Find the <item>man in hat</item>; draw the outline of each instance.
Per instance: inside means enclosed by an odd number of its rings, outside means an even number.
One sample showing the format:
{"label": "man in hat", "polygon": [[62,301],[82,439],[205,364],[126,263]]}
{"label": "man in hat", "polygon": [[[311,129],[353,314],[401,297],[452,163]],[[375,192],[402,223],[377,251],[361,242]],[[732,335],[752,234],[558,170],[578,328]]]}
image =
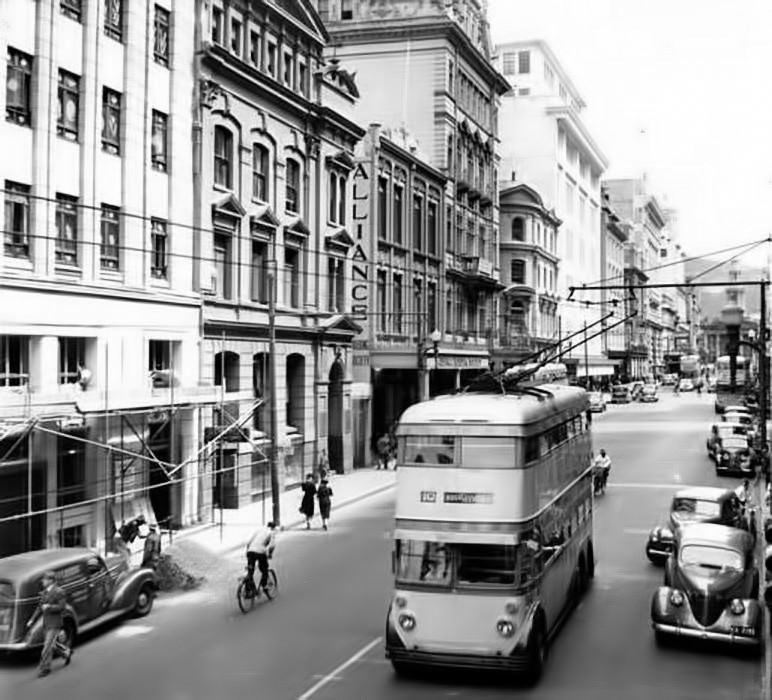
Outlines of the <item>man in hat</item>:
{"label": "man in hat", "polygon": [[156,570],[158,564],[160,559],[161,549],[161,538],[156,524],[152,522],[149,526],[149,532],[145,539],[143,554],[142,567],[150,568]]}
{"label": "man in hat", "polygon": [[31,628],[42,614],[44,631],[44,645],[42,650],[38,673],[40,677],[48,675],[51,669],[51,663],[55,654],[64,657],[65,665],[69,665],[73,651],[59,637],[63,624],[63,612],[67,604],[65,592],[55,583],[55,575],[53,571],[47,571],[43,574],[42,581],[43,590],[40,595],[38,606],[27,624],[27,628]]}

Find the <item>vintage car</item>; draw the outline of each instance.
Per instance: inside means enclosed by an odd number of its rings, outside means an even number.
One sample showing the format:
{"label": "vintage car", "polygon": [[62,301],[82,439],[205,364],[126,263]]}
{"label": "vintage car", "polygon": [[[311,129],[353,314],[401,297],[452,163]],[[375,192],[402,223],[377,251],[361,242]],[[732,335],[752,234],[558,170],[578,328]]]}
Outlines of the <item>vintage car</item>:
{"label": "vintage car", "polygon": [[689,378],[682,378],[679,382],[679,391],[694,391],[695,387],[693,380]]}
{"label": "vintage car", "polygon": [[755,473],[755,457],[750,445],[748,436],[732,435],[721,439],[720,444],[717,448],[715,455],[715,467],[717,475],[723,475],[732,473],[751,476]]}
{"label": "vintage car", "polygon": [[127,613],[142,617],[151,611],[158,586],[157,574],[149,568],[130,568],[120,555],[109,556],[106,560],[88,548],[57,548],[27,552],[0,559],[0,651],[21,651],[41,646],[44,639],[42,616],[29,630],[25,626],[36,608],[43,572],[50,570],[54,571],[57,584],[64,589],[68,601],[61,633],[71,644],[78,635]]}
{"label": "vintage car", "polygon": [[646,548],[646,554],[650,562],[657,564],[664,563],[672,550],[674,539],[677,532],[684,525],[698,523],[718,523],[744,529],[748,527],[742,504],[734,490],[717,487],[692,487],[677,491],[672,499],[666,525],[653,528],[650,532]]}
{"label": "vintage car", "polygon": [[756,420],[748,413],[743,411],[733,410],[729,411],[725,410],[721,417],[723,422],[739,423],[747,427],[748,433],[751,438],[755,435],[756,429]]}
{"label": "vintage car", "polygon": [[721,442],[724,438],[728,437],[739,436],[748,438],[748,427],[740,423],[722,422],[713,424],[709,435],[706,441],[706,446],[708,455],[711,459],[715,459],[716,454],[719,450]]}
{"label": "vintage car", "polygon": [[615,404],[630,403],[632,399],[630,389],[625,385],[614,385],[611,390],[611,403]]}
{"label": "vintage car", "polygon": [[642,389],[637,399],[641,402],[657,402],[659,398],[656,385],[652,384],[646,384]]}
{"label": "vintage car", "polygon": [[657,642],[662,643],[672,636],[718,641],[760,649],[762,636],[762,610],[758,600],[759,588],[759,573],[754,560],[754,540],[746,531],[717,524],[696,524],[680,529],[676,536],[673,551],[665,566],[665,584],[654,593],[651,604],[651,620]]}
{"label": "vintage car", "polygon": [[606,409],[606,403],[604,398],[601,392],[590,392],[588,396],[589,402],[589,410],[593,412],[604,412]]}

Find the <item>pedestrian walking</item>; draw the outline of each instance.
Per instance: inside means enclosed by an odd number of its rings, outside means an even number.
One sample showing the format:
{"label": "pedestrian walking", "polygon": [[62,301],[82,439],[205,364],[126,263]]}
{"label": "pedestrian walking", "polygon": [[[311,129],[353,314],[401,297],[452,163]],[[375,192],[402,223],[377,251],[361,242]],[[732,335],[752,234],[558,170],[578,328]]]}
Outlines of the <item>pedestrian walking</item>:
{"label": "pedestrian walking", "polygon": [[329,469],[329,463],[326,450],[322,449],[320,453],[318,467],[318,471],[320,482],[325,480],[327,477]]}
{"label": "pedestrian walking", "polygon": [[391,440],[388,433],[385,433],[379,437],[377,441],[376,446],[378,457],[378,469],[388,469],[388,465],[391,448]]}
{"label": "pedestrian walking", "polygon": [[55,655],[63,656],[65,665],[69,665],[73,653],[71,648],[60,639],[59,635],[63,626],[63,611],[66,607],[67,601],[65,593],[55,582],[55,575],[53,571],[47,571],[43,574],[42,581],[43,589],[40,594],[38,606],[27,623],[27,628],[31,628],[42,614],[43,619],[44,635],[44,643],[38,670],[38,677],[47,676],[51,670],[51,663]]}
{"label": "pedestrian walking", "polygon": [[161,550],[161,537],[159,532],[155,523],[149,524],[149,531],[144,543],[142,567],[156,570],[160,560]]}
{"label": "pedestrian walking", "polygon": [[322,525],[324,530],[328,530],[328,522],[330,517],[331,499],[333,492],[326,479],[322,479],[321,483],[317,491],[317,497],[319,504],[320,515],[322,520]]}
{"label": "pedestrian walking", "polygon": [[313,517],[315,508],[314,503],[314,498],[317,492],[317,490],[314,482],[314,478],[312,474],[308,474],[305,482],[301,484],[303,495],[299,511],[306,517],[306,529],[311,529],[311,520]]}

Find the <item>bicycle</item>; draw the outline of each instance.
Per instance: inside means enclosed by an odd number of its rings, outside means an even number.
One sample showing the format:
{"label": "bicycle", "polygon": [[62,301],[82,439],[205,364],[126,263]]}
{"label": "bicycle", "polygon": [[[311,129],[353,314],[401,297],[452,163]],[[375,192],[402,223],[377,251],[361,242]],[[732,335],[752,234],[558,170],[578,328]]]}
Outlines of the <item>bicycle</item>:
{"label": "bicycle", "polygon": [[262,590],[255,584],[247,569],[247,573],[240,579],[236,594],[239,607],[242,613],[247,613],[253,609],[256,600],[260,597],[263,591],[267,599],[271,600],[275,598],[278,591],[278,581],[276,573],[273,568],[269,568],[266,585]]}

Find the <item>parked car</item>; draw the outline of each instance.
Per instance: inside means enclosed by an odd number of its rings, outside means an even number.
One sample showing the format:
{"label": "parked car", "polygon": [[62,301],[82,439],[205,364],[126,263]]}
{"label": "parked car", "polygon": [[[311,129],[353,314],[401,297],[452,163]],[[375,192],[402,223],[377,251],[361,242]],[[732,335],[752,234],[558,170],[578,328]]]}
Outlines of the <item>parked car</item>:
{"label": "parked car", "polygon": [[679,530],[665,568],[665,584],[654,593],[651,604],[651,620],[657,642],[661,643],[671,636],[675,636],[725,642],[760,650],[762,638],[762,610],[758,600],[759,588],[759,573],[754,560],[754,540],[748,533],[739,529],[716,524],[696,524]]}
{"label": "parked car", "polygon": [[673,386],[677,383],[678,379],[678,375],[676,374],[671,373],[663,375],[661,382],[662,386]]}
{"label": "parked car", "polygon": [[630,389],[625,385],[616,385],[612,386],[611,395],[611,403],[615,404],[630,403],[631,401],[631,396]]}
{"label": "parked car", "polygon": [[657,402],[659,399],[657,388],[654,384],[646,384],[642,389],[638,397],[640,402]]}
{"label": "parked car", "polygon": [[42,618],[28,630],[26,625],[36,607],[43,573],[49,570],[54,571],[57,584],[64,589],[68,603],[63,615],[64,621],[62,634],[71,645],[77,636],[118,617],[131,614],[141,617],[150,613],[158,587],[157,575],[153,570],[145,568],[130,568],[120,555],[111,556],[106,560],[88,548],[58,548],[26,552],[0,559],[0,651],[20,651],[41,646],[44,640]]}
{"label": "parked car", "polygon": [[715,456],[715,467],[717,476],[734,473],[744,476],[752,476],[755,472],[755,459],[747,436],[732,435],[722,439]]}
{"label": "parked car", "polygon": [[592,392],[588,395],[589,401],[589,407],[590,411],[595,412],[602,412],[606,410],[606,403],[602,393],[600,392]]}
{"label": "parked car", "polygon": [[739,411],[735,410],[727,411],[726,409],[722,415],[722,421],[730,423],[739,423],[745,426],[750,437],[754,436],[756,432],[756,420],[746,411]]}
{"label": "parked car", "polygon": [[675,534],[682,526],[697,523],[718,523],[744,529],[748,527],[742,503],[734,490],[717,487],[693,487],[677,491],[672,499],[666,525],[653,528],[650,532],[646,548],[646,555],[651,563],[660,564],[666,560],[672,550]]}
{"label": "parked car", "polygon": [[679,391],[693,391],[695,387],[693,381],[689,378],[682,378],[679,383]]}
{"label": "parked car", "polygon": [[747,426],[737,422],[722,422],[711,425],[711,430],[706,442],[707,452],[710,458],[715,460],[716,454],[719,451],[721,442],[724,438],[736,436],[740,436],[748,438],[748,431]]}

